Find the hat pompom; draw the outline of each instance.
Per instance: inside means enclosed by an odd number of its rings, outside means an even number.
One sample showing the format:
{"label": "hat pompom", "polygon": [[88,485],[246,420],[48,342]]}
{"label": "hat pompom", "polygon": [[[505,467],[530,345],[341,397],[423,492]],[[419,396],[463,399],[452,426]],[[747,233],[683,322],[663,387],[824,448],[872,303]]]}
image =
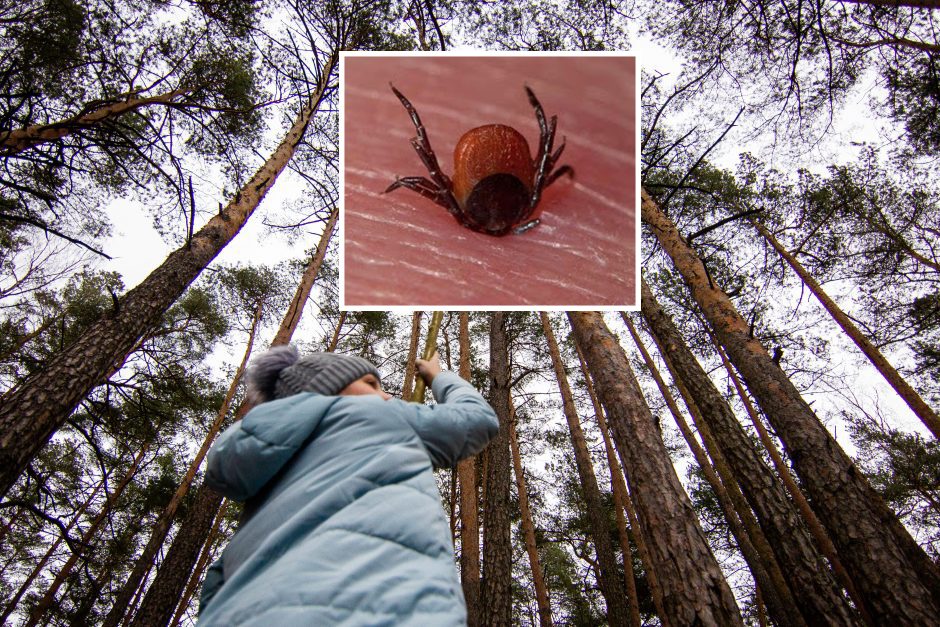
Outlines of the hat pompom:
{"label": "hat pompom", "polygon": [[254,404],[268,401],[275,397],[275,389],[279,376],[282,371],[295,363],[299,358],[298,350],[291,345],[281,345],[270,349],[253,360],[246,376],[247,382],[247,392],[249,401]]}

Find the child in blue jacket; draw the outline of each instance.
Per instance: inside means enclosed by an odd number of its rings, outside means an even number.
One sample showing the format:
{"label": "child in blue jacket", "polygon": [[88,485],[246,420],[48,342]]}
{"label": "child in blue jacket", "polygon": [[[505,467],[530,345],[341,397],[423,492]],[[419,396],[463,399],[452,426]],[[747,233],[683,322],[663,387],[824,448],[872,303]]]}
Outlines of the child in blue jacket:
{"label": "child in blue jacket", "polygon": [[221,435],[209,453],[205,484],[231,499],[246,502],[240,528],[205,578],[200,609],[200,625],[260,625],[266,627],[297,625],[464,625],[466,620],[465,604],[456,571],[450,535],[432,468],[447,467],[482,450],[499,429],[494,411],[474,388],[455,374],[441,371],[438,355],[416,364],[439,404],[430,407],[398,400],[382,391],[379,371],[364,358],[319,352],[300,358],[293,347],[276,347],[257,359],[248,373],[249,396],[259,405]]}

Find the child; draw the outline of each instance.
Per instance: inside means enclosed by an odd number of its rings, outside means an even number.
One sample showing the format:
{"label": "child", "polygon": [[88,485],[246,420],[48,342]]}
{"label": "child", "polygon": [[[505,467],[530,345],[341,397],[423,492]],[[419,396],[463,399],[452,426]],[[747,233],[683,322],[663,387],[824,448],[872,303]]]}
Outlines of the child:
{"label": "child", "polygon": [[248,375],[249,398],[260,404],[221,435],[209,453],[205,484],[231,499],[246,502],[240,526],[217,562],[208,571],[202,591],[199,625],[259,625],[270,627],[297,625],[462,625],[466,623],[464,599],[455,568],[450,534],[432,468],[448,467],[481,451],[499,429],[494,411],[471,385],[455,374],[441,371],[438,355],[416,364],[439,404],[430,407],[394,399],[382,390],[378,370],[362,357],[318,352],[299,359],[293,346],[272,348],[253,363]]}

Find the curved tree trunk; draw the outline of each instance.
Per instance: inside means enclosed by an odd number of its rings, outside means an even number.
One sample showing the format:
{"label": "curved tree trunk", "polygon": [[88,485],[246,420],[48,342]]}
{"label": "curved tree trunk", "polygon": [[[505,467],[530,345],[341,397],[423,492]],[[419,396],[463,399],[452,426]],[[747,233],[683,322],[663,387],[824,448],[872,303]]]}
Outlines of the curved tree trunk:
{"label": "curved tree trunk", "polygon": [[178,89],[152,96],[140,97],[133,93],[123,95],[123,99],[93,107],[86,105],[84,111],[69,118],[48,124],[39,124],[0,133],[0,155],[11,156],[30,148],[60,139],[80,130],[100,125],[143,107],[151,106],[180,107],[184,106],[176,99],[186,94],[188,90]]}
{"label": "curved tree trunk", "polygon": [[608,622],[611,626],[627,625],[629,613],[625,592],[621,583],[615,556],[609,533],[609,523],[603,505],[592,463],[560,354],[547,314],[541,311],[540,318],[547,342],[562,400],[564,413],[572,443],[577,470],[586,506],[598,563],[598,583],[607,604]]}
{"label": "curved tree trunk", "polygon": [[[325,257],[332,236],[336,228],[338,217],[338,207],[333,207],[320,235],[315,251],[311,257],[275,337],[272,341],[271,346],[287,344],[290,340],[300,321],[305,304],[308,299],[320,267]],[[343,311],[338,329],[342,326],[342,319],[346,316]]]}
{"label": "curved tree trunk", "polygon": [[640,520],[640,531],[649,550],[651,562],[663,591],[664,618],[672,625],[743,625],[742,620],[731,591],[714,557],[676,473],[651,412],[646,404],[623,349],[597,312],[568,312],[576,340],[583,352],[599,396],[606,410],[616,445],[628,477]]}
{"label": "curved tree trunk", "polygon": [[811,498],[816,512],[825,526],[860,593],[870,600],[869,609],[875,621],[881,624],[932,624],[940,612],[940,570],[917,544],[820,421],[792,383],[757,339],[751,336],[748,323],[736,310],[728,297],[710,278],[697,254],[689,246],[647,193],[643,189],[642,216],[681,274],[718,338],[783,441],[798,473]]}
{"label": "curved tree trunk", "polygon": [[511,572],[512,553],[509,504],[510,486],[510,462],[509,439],[510,401],[508,347],[505,325],[505,312],[493,312],[491,316],[490,337],[490,402],[497,414],[500,426],[498,434],[487,447],[488,458],[484,507],[483,551],[483,574],[481,590],[482,608],[482,624],[488,627],[510,627],[512,623]]}

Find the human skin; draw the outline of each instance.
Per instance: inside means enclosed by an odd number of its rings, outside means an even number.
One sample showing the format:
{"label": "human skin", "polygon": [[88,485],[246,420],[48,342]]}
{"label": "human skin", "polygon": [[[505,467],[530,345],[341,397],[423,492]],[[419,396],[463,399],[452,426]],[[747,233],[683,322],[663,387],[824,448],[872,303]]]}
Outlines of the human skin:
{"label": "human skin", "polygon": [[[632,59],[612,57],[414,57],[347,57],[345,82],[343,252],[344,304],[353,310],[359,305],[446,310],[454,305],[479,310],[521,305],[530,308],[634,307],[638,302],[636,169],[640,163],[636,140],[634,78],[636,69]],[[454,148],[469,129],[491,124],[509,125],[525,137],[531,153],[536,153],[540,128],[523,87],[531,87],[549,117],[558,116],[555,146],[566,143],[558,165],[569,165],[576,171],[573,179],[564,176],[545,189],[534,216],[542,223],[528,232],[495,237],[463,227],[447,210],[407,188],[383,193],[399,177],[430,175],[409,141],[417,134],[407,111],[389,87],[390,82],[409,99],[419,114],[443,173],[454,176]]]}
{"label": "human skin", "polygon": [[[339,394],[340,396],[374,395],[380,396],[384,400],[388,400],[394,397],[382,389],[379,379],[374,375],[370,373],[360,378],[346,386]],[[430,386],[435,376],[441,372],[439,355],[436,351],[429,361],[420,359],[416,360],[416,365],[419,373],[425,381],[428,386]]]}

